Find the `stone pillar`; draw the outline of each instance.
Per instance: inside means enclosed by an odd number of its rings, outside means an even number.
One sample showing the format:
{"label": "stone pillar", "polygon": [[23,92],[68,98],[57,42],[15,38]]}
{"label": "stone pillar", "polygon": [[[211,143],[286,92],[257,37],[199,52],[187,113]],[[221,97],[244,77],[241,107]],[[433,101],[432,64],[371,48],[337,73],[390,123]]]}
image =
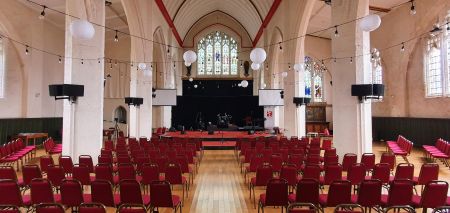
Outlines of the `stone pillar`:
{"label": "stone pillar", "polygon": [[[79,97],[76,103],[71,103],[67,100],[64,100],[63,115],[63,155],[71,156],[74,161],[77,161],[79,155],[87,154],[92,156],[96,163],[102,144],[103,112],[104,90],[103,86],[104,72],[104,64],[101,60],[99,64],[97,58],[103,58],[104,54],[105,40],[105,29],[94,25],[95,31],[95,36],[89,40],[80,40],[72,37],[70,30],[71,21],[75,18],[66,17],[65,34],[65,54],[66,56],[64,74],[64,83],[69,84],[79,84],[84,85],[84,97]],[[70,14],[103,26],[105,23],[105,5],[103,1],[93,0],[87,0],[83,1],[66,1],[66,13]],[[74,59],[70,58],[83,58],[86,60]]]}
{"label": "stone pillar", "polygon": [[[363,57],[359,56],[353,58],[353,63],[350,63],[350,59],[339,59],[335,62],[331,61],[333,74],[333,117],[334,143],[339,155],[342,156],[346,153],[354,153],[360,156],[366,152],[372,152],[371,104],[370,102],[360,103],[356,97],[351,97],[351,84],[357,84],[368,83],[371,68],[370,61],[370,40],[369,33],[360,30],[357,22],[352,22],[338,27],[339,37],[332,36],[332,56],[336,58],[367,54]],[[344,23],[369,14],[369,0],[350,1],[344,0],[334,0],[332,3],[332,17],[333,25]]]}

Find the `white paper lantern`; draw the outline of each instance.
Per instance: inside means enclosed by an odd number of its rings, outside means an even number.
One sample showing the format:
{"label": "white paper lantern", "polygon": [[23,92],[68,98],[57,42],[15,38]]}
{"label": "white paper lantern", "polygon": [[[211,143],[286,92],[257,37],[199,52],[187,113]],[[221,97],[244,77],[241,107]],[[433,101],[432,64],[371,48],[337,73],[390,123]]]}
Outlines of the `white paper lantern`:
{"label": "white paper lantern", "polygon": [[381,23],[381,19],[379,15],[373,14],[371,15],[369,15],[361,19],[360,23],[359,21],[359,26],[363,31],[370,32],[375,30],[379,27]]}
{"label": "white paper lantern", "polygon": [[304,65],[301,63],[297,63],[295,64],[294,65],[294,70],[298,72],[298,71],[302,71],[304,69]]}
{"label": "white paper lantern", "polygon": [[196,61],[197,60],[197,56],[195,52],[191,50],[186,51],[183,55],[183,58],[186,64],[187,63],[192,63]]}
{"label": "white paper lantern", "polygon": [[287,73],[286,71],[282,73],[282,77],[285,78],[288,76],[288,71]]}
{"label": "white paper lantern", "polygon": [[139,62],[138,67],[140,70],[145,70],[147,66],[145,63],[140,63]]}
{"label": "white paper lantern", "polygon": [[70,31],[73,37],[84,40],[89,40],[93,38],[95,34],[95,30],[93,25],[89,22],[85,20],[82,20],[79,19],[72,21],[70,27]]}
{"label": "white paper lantern", "polygon": [[238,87],[241,87],[242,86],[240,82],[238,85]]}
{"label": "white paper lantern", "polygon": [[265,89],[267,85],[265,84],[267,83],[263,83],[262,88],[263,89]]}
{"label": "white paper lantern", "polygon": [[194,87],[195,88],[197,88],[199,86],[195,84]]}
{"label": "white paper lantern", "polygon": [[260,68],[260,64],[256,63],[252,63],[251,66],[252,70],[259,70]]}
{"label": "white paper lantern", "polygon": [[144,75],[144,76],[149,77],[153,76],[152,75],[152,71],[151,73],[150,69],[146,69],[143,71]]}
{"label": "white paper lantern", "polygon": [[188,79],[190,80],[188,81],[193,82],[193,78],[192,77]]}
{"label": "white paper lantern", "polygon": [[245,88],[248,87],[248,83],[249,84],[247,80],[244,80],[241,82],[241,86]]}
{"label": "white paper lantern", "polygon": [[192,66],[190,65],[192,64],[186,61],[184,63],[186,67]]}
{"label": "white paper lantern", "polygon": [[250,58],[254,64],[255,63],[261,64],[266,60],[267,54],[266,56],[266,51],[262,48],[256,48],[252,50],[250,54]]}

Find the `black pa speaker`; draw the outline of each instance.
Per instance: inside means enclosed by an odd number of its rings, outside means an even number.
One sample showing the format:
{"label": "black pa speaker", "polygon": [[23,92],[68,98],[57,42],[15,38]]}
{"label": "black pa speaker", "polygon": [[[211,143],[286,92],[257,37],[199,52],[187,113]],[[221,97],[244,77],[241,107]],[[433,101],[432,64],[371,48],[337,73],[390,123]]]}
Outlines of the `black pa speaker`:
{"label": "black pa speaker", "polygon": [[372,85],[370,84],[360,84],[356,85],[352,85],[351,88],[351,95],[354,96],[362,97],[367,96],[372,96]]}
{"label": "black pa speaker", "polygon": [[143,98],[135,97],[125,97],[125,102],[127,105],[131,105],[138,106],[143,104]]}
{"label": "black pa speaker", "polygon": [[310,103],[311,98],[307,97],[294,97],[293,99],[293,103],[297,105],[305,105],[309,103]]}
{"label": "black pa speaker", "polygon": [[373,84],[373,94],[371,95],[376,96],[384,96],[384,85],[382,84]]}
{"label": "black pa speaker", "polygon": [[49,85],[49,95],[52,96],[58,97],[62,96],[73,97],[80,97],[84,96],[84,85],[66,84],[55,84],[53,85]]}

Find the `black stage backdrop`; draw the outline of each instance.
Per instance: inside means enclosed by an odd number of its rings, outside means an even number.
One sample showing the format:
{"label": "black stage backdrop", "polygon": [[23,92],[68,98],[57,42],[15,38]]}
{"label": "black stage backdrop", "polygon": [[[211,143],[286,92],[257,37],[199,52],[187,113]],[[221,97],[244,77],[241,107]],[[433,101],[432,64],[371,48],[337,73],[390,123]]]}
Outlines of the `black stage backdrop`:
{"label": "black stage backdrop", "polygon": [[[183,83],[183,96],[177,96],[177,106],[172,108],[172,121],[175,127],[181,125],[185,126],[186,130],[192,128],[196,129],[196,120],[200,112],[206,125],[210,121],[214,126],[217,121],[217,116],[219,113],[223,115],[225,113],[232,116],[231,123],[241,127],[244,126],[244,118],[252,115],[253,119],[263,119],[263,107],[258,106],[258,96],[252,96],[253,82],[249,80],[249,84],[247,88],[244,88],[236,86],[242,81],[232,80],[207,80],[195,81],[191,82],[186,80]],[[197,84],[197,88],[193,87]]]}

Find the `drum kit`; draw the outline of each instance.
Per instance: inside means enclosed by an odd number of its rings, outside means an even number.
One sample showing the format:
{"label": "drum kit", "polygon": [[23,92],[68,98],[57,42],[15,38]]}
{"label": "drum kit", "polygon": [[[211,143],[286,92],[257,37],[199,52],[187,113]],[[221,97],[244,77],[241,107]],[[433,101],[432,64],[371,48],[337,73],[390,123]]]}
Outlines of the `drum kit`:
{"label": "drum kit", "polygon": [[227,115],[226,113],[223,115],[219,113],[217,116],[217,127],[222,128],[227,128],[229,125],[232,117],[231,115]]}

